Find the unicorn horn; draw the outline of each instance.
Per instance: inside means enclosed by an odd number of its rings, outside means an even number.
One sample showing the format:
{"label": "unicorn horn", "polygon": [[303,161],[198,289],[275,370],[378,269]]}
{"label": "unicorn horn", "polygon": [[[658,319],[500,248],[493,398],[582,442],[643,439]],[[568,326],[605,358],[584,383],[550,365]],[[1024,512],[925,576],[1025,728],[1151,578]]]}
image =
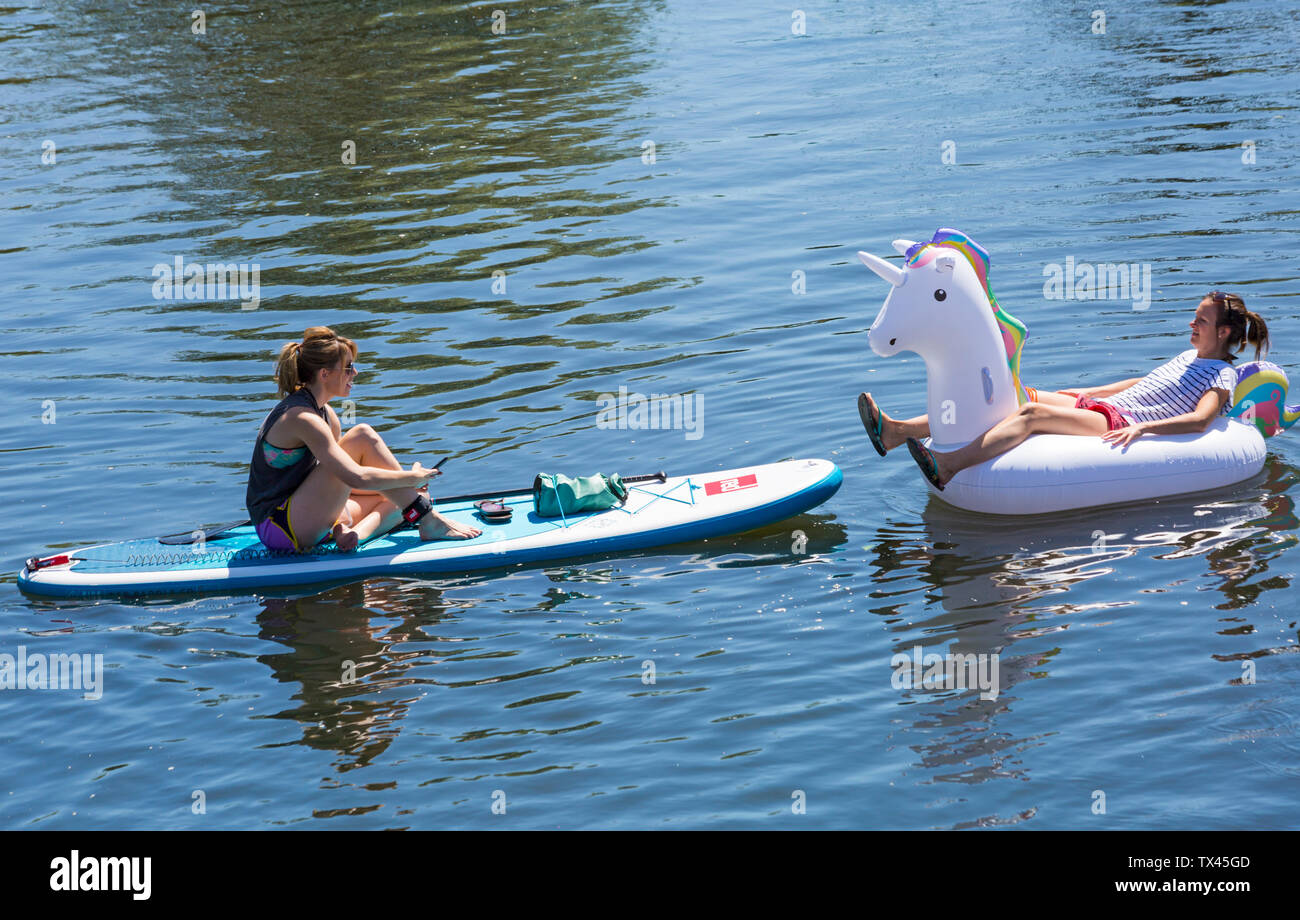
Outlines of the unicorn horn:
{"label": "unicorn horn", "polygon": [[904,271],[883,259],[868,253],[860,251],[856,254],[864,264],[874,272],[895,287],[902,287],[907,277]]}

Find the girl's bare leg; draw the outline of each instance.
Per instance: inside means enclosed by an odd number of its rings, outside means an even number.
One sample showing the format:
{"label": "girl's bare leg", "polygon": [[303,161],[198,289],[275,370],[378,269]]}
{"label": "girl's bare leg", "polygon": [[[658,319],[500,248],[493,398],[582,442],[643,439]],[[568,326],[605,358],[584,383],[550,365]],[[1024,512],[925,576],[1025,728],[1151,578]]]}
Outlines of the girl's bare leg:
{"label": "girl's bare leg", "polygon": [[[360,509],[361,515],[350,528],[344,527],[340,533],[350,542],[349,529],[357,535],[358,543],[378,533],[384,533],[396,526],[401,516],[401,510],[412,502],[419,493],[428,498],[427,490],[404,487],[396,489],[365,490],[360,500],[368,503]],[[381,437],[367,424],[351,428],[338,442],[360,465],[397,470],[403,469]],[[481,535],[481,530],[445,517],[434,510],[419,521],[419,532],[422,540],[445,539],[468,539]],[[375,494],[382,496],[377,500],[371,498]]]}
{"label": "girl's bare leg", "polygon": [[910,436],[919,439],[931,436],[930,432],[927,414],[908,419],[899,420],[891,418],[881,410],[882,430],[882,442],[886,450],[890,450],[904,443]]}
{"label": "girl's bare leg", "polygon": [[960,470],[1000,455],[1021,443],[1033,433],[1046,433],[1100,436],[1108,430],[1107,420],[1102,414],[1091,410],[1035,402],[1025,404],[966,446],[950,452],[931,451],[937,465],[940,483],[946,483]]}
{"label": "girl's bare leg", "polygon": [[1075,406],[1077,399],[1075,396],[1069,396],[1059,392],[1037,390],[1038,402],[1043,404],[1060,406],[1071,408]]}
{"label": "girl's bare leg", "polygon": [[[903,444],[909,438],[923,439],[930,436],[928,415],[922,415],[907,419],[895,419],[889,415],[877,404],[882,423],[882,442],[887,451]],[[1077,397],[1068,396],[1058,392],[1037,390],[1038,404],[1074,408]]]}
{"label": "girl's bare leg", "polygon": [[882,444],[887,452],[903,443],[910,437],[922,438],[930,436],[928,416],[924,415],[904,420],[897,420],[888,415],[875,401],[869,392],[861,395],[874,406],[880,415]]}
{"label": "girl's bare leg", "polygon": [[[377,533],[387,532],[400,521],[401,510],[412,502],[417,494],[427,494],[411,487],[383,490],[352,490],[319,468],[311,472],[298,491],[306,494],[305,500],[293,503],[293,525],[303,543],[315,534],[315,541],[331,531],[340,548],[350,549]],[[339,445],[361,466],[398,470],[403,469],[380,436],[368,425],[356,425],[339,439]],[[482,534],[479,529],[448,519],[434,510],[419,522],[419,532],[422,540],[471,538]]]}

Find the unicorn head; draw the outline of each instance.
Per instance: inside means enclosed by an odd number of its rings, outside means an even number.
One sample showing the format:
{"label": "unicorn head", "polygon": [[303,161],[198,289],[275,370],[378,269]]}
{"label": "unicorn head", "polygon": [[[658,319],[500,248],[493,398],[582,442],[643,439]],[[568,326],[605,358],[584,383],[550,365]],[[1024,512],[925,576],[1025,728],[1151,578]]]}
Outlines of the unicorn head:
{"label": "unicorn head", "polygon": [[999,307],[988,284],[989,254],[957,229],[941,228],[928,243],[894,240],[894,249],[905,258],[902,267],[862,251],[858,258],[893,286],[868,334],[870,348],[884,358],[906,350],[919,354],[927,367],[927,409],[934,446],[942,450],[964,445],[1013,411],[1026,398],[1019,377],[1020,355],[1026,335],[1026,327]]}

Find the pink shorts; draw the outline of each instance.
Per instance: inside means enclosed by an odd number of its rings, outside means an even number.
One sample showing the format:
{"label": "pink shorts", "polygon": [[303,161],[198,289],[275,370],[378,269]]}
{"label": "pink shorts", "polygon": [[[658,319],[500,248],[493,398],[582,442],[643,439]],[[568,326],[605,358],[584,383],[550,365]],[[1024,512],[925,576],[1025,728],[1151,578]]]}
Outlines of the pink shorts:
{"label": "pink shorts", "polygon": [[1095,411],[1101,414],[1108,420],[1108,431],[1129,427],[1131,423],[1123,417],[1119,410],[1111,404],[1094,399],[1088,396],[1079,396],[1074,407]]}

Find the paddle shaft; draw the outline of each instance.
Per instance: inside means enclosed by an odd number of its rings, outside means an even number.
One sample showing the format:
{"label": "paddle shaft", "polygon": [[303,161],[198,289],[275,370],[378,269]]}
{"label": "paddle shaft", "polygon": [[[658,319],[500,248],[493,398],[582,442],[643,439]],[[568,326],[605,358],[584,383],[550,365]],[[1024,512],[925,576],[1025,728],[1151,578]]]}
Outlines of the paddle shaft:
{"label": "paddle shaft", "polygon": [[[201,532],[203,540],[210,540],[234,528],[250,524],[251,520],[224,523],[207,528],[167,535],[159,538],[160,542],[177,544],[193,542],[196,535]],[[434,504],[504,497],[510,495],[527,494],[533,492],[533,486],[525,488],[493,491],[455,496],[438,497],[432,500]],[[633,483],[649,481],[665,482],[667,477],[663,470],[653,474],[644,474],[622,478],[622,483]]]}
{"label": "paddle shaft", "polygon": [[[533,486],[524,488],[502,491],[494,491],[454,496],[444,496],[433,499],[434,504],[504,497],[508,495],[529,494],[533,492]],[[666,481],[666,474],[662,471],[652,474],[645,474],[621,478],[622,483],[632,483],[643,482],[652,480],[662,482]]]}

